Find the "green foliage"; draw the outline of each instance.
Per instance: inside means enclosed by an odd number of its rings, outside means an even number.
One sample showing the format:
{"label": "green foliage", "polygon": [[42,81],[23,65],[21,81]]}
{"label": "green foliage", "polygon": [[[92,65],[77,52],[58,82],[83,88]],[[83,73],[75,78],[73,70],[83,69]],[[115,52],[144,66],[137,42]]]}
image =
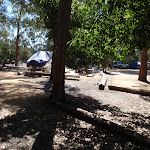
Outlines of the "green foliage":
{"label": "green foliage", "polygon": [[142,0],[143,1],[138,1],[137,3],[133,3],[133,5],[131,5],[131,8],[134,13],[134,20],[135,28],[133,32],[134,36],[134,43],[135,41],[137,45],[137,49],[138,48],[141,50],[146,47],[149,47],[150,39],[150,18],[149,20],[150,12],[150,2]]}
{"label": "green foliage", "polygon": [[[120,31],[122,32],[122,42],[130,44],[132,47],[142,50],[146,47],[149,47],[150,38],[149,33],[150,35],[150,18],[149,20],[150,12],[150,2],[145,0],[139,0],[135,1],[123,0],[122,1],[116,0],[111,0],[113,1],[108,1],[109,5],[109,11],[113,14],[117,12],[119,12],[123,19],[123,21],[121,24],[122,27]],[[124,24],[124,28],[123,26]]]}
{"label": "green foliage", "polygon": [[140,54],[138,50],[136,48],[135,50],[130,52],[126,57],[125,55],[125,61],[122,63],[131,63],[136,61],[140,61]]}
{"label": "green foliage", "polygon": [[[32,2],[33,1],[23,0],[2,0],[4,1],[0,1],[0,45],[1,49],[0,50],[0,56],[3,61],[8,62],[14,60],[15,58],[16,42],[18,40],[19,45],[17,46],[20,50],[19,55],[20,53],[20,57],[19,60],[22,59],[23,61],[27,61],[25,60],[31,53],[31,51],[36,50],[37,46],[41,51],[44,48],[45,44],[44,45],[45,38],[44,33],[45,35],[45,30],[43,26],[44,25],[37,13],[38,11],[34,6]],[[38,45],[38,46],[35,45],[39,44]],[[27,52],[24,51],[26,50]]]}
{"label": "green foliage", "polygon": [[21,62],[26,62],[28,60],[26,59],[30,59],[29,58],[32,54],[31,50],[29,49],[31,48],[23,47],[25,48],[21,48],[20,51],[19,60],[23,61]]}
{"label": "green foliage", "polygon": [[[137,57],[131,60],[131,56],[135,53],[135,48],[142,50],[144,47],[149,45],[149,21],[150,11],[149,2],[144,0],[140,1],[133,2],[128,0],[113,0],[109,1],[103,0],[86,0],[82,1],[74,0],[72,6],[72,8],[69,39],[67,45],[67,52],[66,54],[67,58],[66,62],[67,66],[76,68],[89,65],[90,63],[95,64],[102,64],[103,67],[105,67],[113,60],[120,60],[124,62],[136,60],[139,58]],[[41,17],[44,20],[46,28],[49,29],[49,41],[53,40],[55,43],[56,34],[56,30],[58,7],[58,1],[54,0],[39,0],[35,1]]]}
{"label": "green foliage", "polygon": [[4,64],[7,63],[12,62],[14,60],[15,56],[15,52],[12,48],[11,50],[11,45],[5,41],[3,42],[1,42],[0,45],[0,58]]}
{"label": "green foliage", "polygon": [[23,0],[10,0],[13,6],[12,13],[13,14],[10,18],[9,16],[9,21],[10,25],[11,25],[18,30],[19,30],[19,40],[21,41],[21,45],[28,46],[32,43],[32,45],[35,44],[38,39],[43,36],[43,31],[44,33],[43,26],[43,22],[40,20],[38,14],[37,16],[37,11],[34,6],[32,2],[31,1]]}
{"label": "green foliage", "polygon": [[53,39],[55,43],[56,35],[56,30],[58,17],[57,13],[58,15],[58,2],[60,1],[56,0],[37,0],[35,1],[34,2],[34,3],[36,7],[38,10],[38,14],[39,14],[41,19],[44,21],[46,29],[48,29],[48,33],[49,31],[48,35],[49,39]]}
{"label": "green foliage", "polygon": [[8,25],[6,17],[6,9],[4,5],[4,1],[0,1],[0,41],[5,41],[3,40],[7,39],[8,35],[9,37],[9,32],[7,31],[8,29]]}
{"label": "green foliage", "polygon": [[76,12],[76,17],[79,21],[80,19],[79,25],[81,25],[75,28],[71,28],[70,32],[71,40],[68,44],[67,57],[67,64],[69,67],[74,66],[79,67],[83,65],[86,66],[90,64],[95,64],[99,65],[100,63],[104,66],[108,65],[113,58],[116,58],[118,54],[117,51],[116,47],[118,43],[118,40],[116,35],[115,34],[116,29],[115,28],[112,24],[113,18],[109,18],[107,12],[108,14],[107,5],[103,3],[105,2],[99,1],[100,2],[94,1],[93,0],[91,4],[88,0],[86,3],[76,2],[73,6],[75,5],[77,7],[73,8],[73,12],[77,11]]}

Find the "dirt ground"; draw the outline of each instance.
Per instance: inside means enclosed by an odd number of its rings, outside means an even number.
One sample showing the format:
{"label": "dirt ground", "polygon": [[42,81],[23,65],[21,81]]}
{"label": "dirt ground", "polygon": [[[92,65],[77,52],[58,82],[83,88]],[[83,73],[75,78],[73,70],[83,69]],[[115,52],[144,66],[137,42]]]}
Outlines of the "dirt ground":
{"label": "dirt ground", "polygon": [[[150,149],[143,145],[139,145],[139,143],[132,142],[127,138],[111,132],[101,127],[98,127],[77,118],[60,110],[53,105],[47,102],[52,84],[48,77],[29,77],[22,75],[18,75],[18,71],[22,71],[17,69],[9,70],[7,69],[0,72],[0,144],[0,150],[29,150],[33,149],[37,150],[66,149],[106,149],[116,149],[120,150],[125,149]],[[148,96],[139,96],[141,95],[108,90],[108,85],[111,84],[115,76],[116,70],[112,70],[107,76],[108,81],[105,90],[98,90],[98,84],[101,79],[101,75],[99,73],[92,77],[81,76],[79,80],[65,80],[65,88],[67,100],[75,107],[83,109],[96,114],[100,117],[133,130],[140,134],[150,138],[150,97]]]}

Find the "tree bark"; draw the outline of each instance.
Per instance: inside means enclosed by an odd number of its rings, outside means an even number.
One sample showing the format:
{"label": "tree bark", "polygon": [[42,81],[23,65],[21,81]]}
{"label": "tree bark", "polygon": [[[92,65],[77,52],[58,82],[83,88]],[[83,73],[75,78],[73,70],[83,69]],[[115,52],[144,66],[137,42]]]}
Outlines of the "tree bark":
{"label": "tree bark", "polygon": [[139,79],[138,80],[142,81],[147,82],[147,68],[148,54],[148,48],[144,48],[143,52],[141,54],[141,64],[139,74]]}
{"label": "tree bark", "polygon": [[17,33],[16,46],[16,53],[15,66],[18,66],[18,62],[19,52],[19,33],[20,25],[18,21],[17,28],[18,28]]}
{"label": "tree bark", "polygon": [[17,33],[16,46],[16,55],[15,66],[18,66],[18,62],[19,52],[19,46],[20,32],[20,23],[22,10],[21,8],[20,12],[19,16],[20,14],[19,19],[17,25]]}
{"label": "tree bark", "polygon": [[70,19],[71,9],[72,0],[60,0],[59,5],[58,17],[57,30],[57,38],[55,58],[54,62],[53,79],[53,85],[51,93],[52,98],[57,100],[64,101],[65,99],[64,81],[65,63],[66,49],[67,35],[68,35]]}
{"label": "tree bark", "polygon": [[54,48],[52,56],[52,60],[51,69],[51,73],[50,80],[53,80],[54,68],[55,70],[54,65],[55,61],[56,47],[56,39],[54,37],[53,41],[54,39]]}

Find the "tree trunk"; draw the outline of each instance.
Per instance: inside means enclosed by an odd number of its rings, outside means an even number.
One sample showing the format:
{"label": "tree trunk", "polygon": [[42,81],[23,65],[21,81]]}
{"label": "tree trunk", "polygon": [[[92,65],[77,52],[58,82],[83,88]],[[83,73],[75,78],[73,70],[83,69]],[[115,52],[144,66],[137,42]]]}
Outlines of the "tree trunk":
{"label": "tree trunk", "polygon": [[56,39],[54,37],[53,41],[54,39],[54,48],[52,56],[52,60],[51,69],[51,73],[50,80],[53,80],[54,68],[55,70],[54,65],[55,61],[56,47]]}
{"label": "tree trunk", "polygon": [[18,66],[18,62],[19,52],[19,45],[20,31],[20,23],[22,10],[21,8],[20,12],[19,16],[20,14],[19,19],[17,25],[17,33],[16,46],[16,55],[15,66]]}
{"label": "tree trunk", "polygon": [[146,82],[147,80],[147,68],[148,54],[148,48],[144,48],[143,52],[141,54],[141,64],[139,74],[139,79],[138,80]]}
{"label": "tree trunk", "polygon": [[53,61],[54,61],[53,79],[53,85],[51,93],[52,98],[57,100],[64,101],[65,99],[64,81],[65,63],[66,49],[67,35],[68,35],[70,19],[71,9],[72,0],[60,0],[59,5],[58,19],[57,28],[57,41],[55,57]]}
{"label": "tree trunk", "polygon": [[18,28],[17,33],[16,46],[16,53],[15,66],[18,66],[18,62],[19,52],[19,33],[20,25],[18,21],[17,28]]}

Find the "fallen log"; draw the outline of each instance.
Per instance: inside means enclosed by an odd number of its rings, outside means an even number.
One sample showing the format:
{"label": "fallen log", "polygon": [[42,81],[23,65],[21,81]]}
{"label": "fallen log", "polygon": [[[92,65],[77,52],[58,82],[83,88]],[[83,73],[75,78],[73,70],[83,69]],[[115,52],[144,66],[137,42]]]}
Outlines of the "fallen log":
{"label": "fallen log", "polygon": [[[37,72],[25,72],[25,76],[31,76],[29,77],[39,76],[37,77],[46,76],[51,76],[51,73]],[[65,75],[65,79],[70,80],[75,80],[79,81],[79,79],[77,79],[81,77],[78,75]],[[21,73],[18,73],[18,75],[21,75]]]}
{"label": "fallen log", "polygon": [[130,93],[137,94],[145,96],[150,96],[150,92],[145,90],[143,90],[131,89],[122,87],[114,86],[109,85],[108,87],[110,90],[114,90],[124,92]]}
{"label": "fallen log", "polygon": [[25,76],[32,76],[30,77],[35,76],[51,76],[51,73],[38,72],[25,72]]}
{"label": "fallen log", "polygon": [[55,104],[56,106],[57,107],[63,111],[73,115],[78,118],[85,121],[97,126],[101,126],[107,129],[108,130],[118,134],[121,136],[125,137],[131,141],[132,141],[139,144],[145,145],[149,147],[150,147],[150,138],[147,137],[140,134],[133,130],[129,129],[125,127],[123,127],[109,120],[107,120],[103,118],[101,118],[97,115],[87,111],[80,108],[76,108],[67,104],[62,103],[54,100],[52,100],[52,104]]}
{"label": "fallen log", "polygon": [[101,82],[99,84],[99,88],[100,90],[104,90],[107,80],[106,74],[104,73],[103,72]]}

